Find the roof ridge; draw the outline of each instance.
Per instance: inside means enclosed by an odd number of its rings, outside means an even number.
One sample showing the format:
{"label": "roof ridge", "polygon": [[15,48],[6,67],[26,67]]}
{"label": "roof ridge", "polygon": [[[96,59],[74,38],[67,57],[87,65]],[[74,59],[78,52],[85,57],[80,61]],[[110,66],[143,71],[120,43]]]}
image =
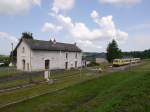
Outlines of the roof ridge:
{"label": "roof ridge", "polygon": [[34,39],[32,40],[28,40],[26,41],[27,43],[31,48],[31,49],[36,50],[43,50],[54,51],[63,50],[61,51],[66,51],[81,52],[82,51],[79,47],[74,44],[67,43],[57,42],[55,43],[57,44],[53,44],[53,43],[49,41],[41,40]]}
{"label": "roof ridge", "polygon": [[[62,42],[57,42],[56,40],[56,43],[61,44],[65,44],[72,45],[76,45],[74,43],[70,43]],[[32,40],[38,41],[49,42],[48,40],[44,40],[34,39]]]}

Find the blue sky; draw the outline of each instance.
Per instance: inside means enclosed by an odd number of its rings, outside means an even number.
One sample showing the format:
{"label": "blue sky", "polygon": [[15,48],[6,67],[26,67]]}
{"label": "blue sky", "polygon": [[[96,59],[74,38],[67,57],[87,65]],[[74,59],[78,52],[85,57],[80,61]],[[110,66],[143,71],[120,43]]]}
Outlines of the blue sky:
{"label": "blue sky", "polygon": [[77,42],[77,45],[81,47],[84,51],[97,52],[101,52],[105,51],[108,43],[114,38],[118,41],[120,47],[123,51],[138,50],[144,50],[150,48],[150,16],[149,12],[150,8],[150,0],[89,0],[11,0],[13,1],[7,0],[1,0],[0,3],[0,54],[9,54],[11,47],[11,43],[17,44],[17,39],[21,38],[21,33],[27,31],[32,33],[36,39],[44,40],[48,40],[51,38],[56,38],[56,41],[63,42],[67,42],[72,43]]}

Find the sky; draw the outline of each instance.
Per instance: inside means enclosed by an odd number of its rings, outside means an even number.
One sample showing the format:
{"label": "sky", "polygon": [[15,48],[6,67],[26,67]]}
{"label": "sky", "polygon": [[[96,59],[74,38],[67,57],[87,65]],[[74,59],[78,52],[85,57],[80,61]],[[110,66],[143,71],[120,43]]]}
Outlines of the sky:
{"label": "sky", "polygon": [[46,40],[55,39],[59,42],[72,43],[76,42],[79,47],[85,52],[105,52],[107,47],[108,43],[114,39],[118,42],[120,48],[124,51],[141,51],[150,48],[150,13],[149,15],[150,7],[150,0],[10,0],[0,0],[0,54],[6,55],[10,54],[11,48],[11,43],[13,43],[15,48],[23,32],[32,32],[35,39],[42,40]]}

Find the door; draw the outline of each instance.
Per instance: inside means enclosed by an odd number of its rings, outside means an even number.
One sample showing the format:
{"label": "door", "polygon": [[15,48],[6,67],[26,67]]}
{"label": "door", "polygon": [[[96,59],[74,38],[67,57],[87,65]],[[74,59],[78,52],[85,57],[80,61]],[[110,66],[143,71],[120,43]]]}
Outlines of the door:
{"label": "door", "polygon": [[49,62],[49,60],[45,60],[45,69],[49,69],[50,60]]}
{"label": "door", "polygon": [[68,62],[65,62],[65,69],[68,69]]}
{"label": "door", "polygon": [[22,65],[24,71],[25,69],[25,60],[22,60]]}

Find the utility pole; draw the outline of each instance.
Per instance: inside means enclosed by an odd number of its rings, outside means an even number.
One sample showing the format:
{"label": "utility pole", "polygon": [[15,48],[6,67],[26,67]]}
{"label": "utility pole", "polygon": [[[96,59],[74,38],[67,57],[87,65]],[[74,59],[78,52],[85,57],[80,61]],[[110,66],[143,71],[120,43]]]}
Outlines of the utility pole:
{"label": "utility pole", "polygon": [[13,66],[13,43],[11,43],[12,49],[11,56],[11,60]]}

